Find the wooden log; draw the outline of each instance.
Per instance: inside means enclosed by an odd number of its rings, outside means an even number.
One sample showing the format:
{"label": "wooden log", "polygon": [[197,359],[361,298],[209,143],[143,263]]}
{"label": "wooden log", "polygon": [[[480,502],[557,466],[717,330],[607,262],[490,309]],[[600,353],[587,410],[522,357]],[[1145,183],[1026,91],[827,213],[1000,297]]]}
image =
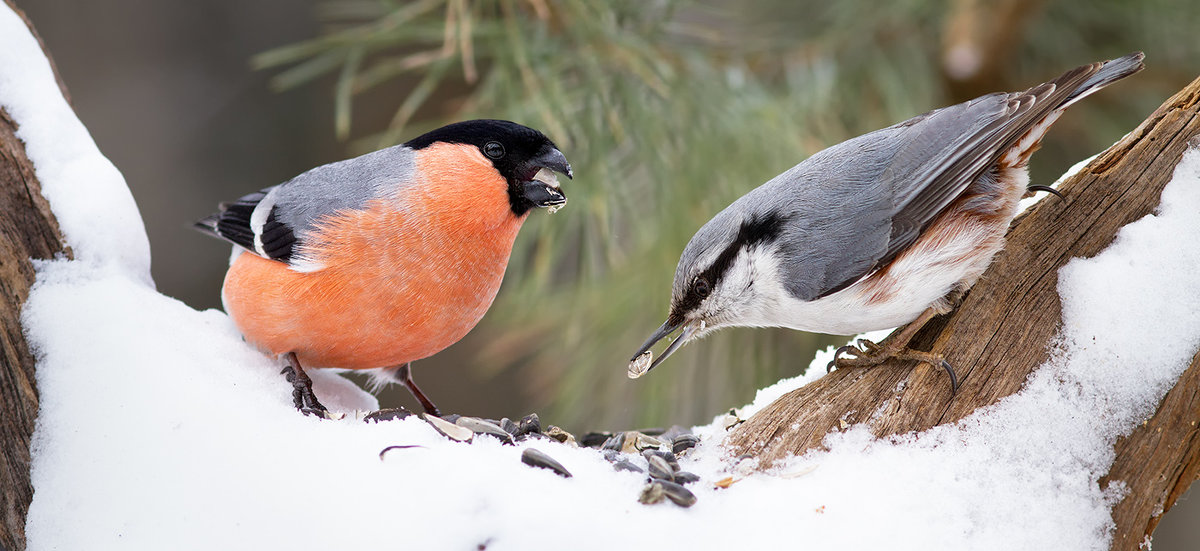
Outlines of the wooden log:
{"label": "wooden log", "polygon": [[[35,361],[25,340],[20,321],[21,308],[34,281],[34,273],[31,259],[48,259],[64,254],[70,257],[70,251],[46,200],[43,196],[31,162],[26,155],[24,145],[16,136],[18,127],[6,111],[0,108],[0,327],[0,353],[4,361],[0,369],[0,549],[19,551],[25,548],[25,519],[33,494],[30,478],[30,441],[38,408],[38,394],[34,375]],[[32,31],[32,26],[22,12],[6,0],[7,5],[21,16]]]}
{"label": "wooden log", "polygon": [[[1046,360],[1048,345],[1061,323],[1057,271],[1072,258],[1094,256],[1109,245],[1120,228],[1152,212],[1193,136],[1200,135],[1200,82],[1198,78],[1162,105],[1135,130],[1060,185],[1066,201],[1044,201],[1017,219],[1010,230],[1007,246],[958,309],[927,324],[912,341],[914,348],[942,353],[954,365],[963,385],[953,399],[943,371],[894,360],[876,368],[838,370],[773,402],[730,433],[725,444],[735,454],[749,453],[759,457],[763,468],[787,456],[818,448],[827,433],[840,428],[842,422],[865,423],[878,437],[926,430],[936,425],[956,422],[976,410],[1017,392],[1033,369]],[[1151,419],[1115,445],[1116,460],[1102,484],[1119,479],[1128,484],[1129,495],[1113,509],[1117,529],[1112,549],[1136,549],[1200,472],[1200,359],[1197,355]]]}

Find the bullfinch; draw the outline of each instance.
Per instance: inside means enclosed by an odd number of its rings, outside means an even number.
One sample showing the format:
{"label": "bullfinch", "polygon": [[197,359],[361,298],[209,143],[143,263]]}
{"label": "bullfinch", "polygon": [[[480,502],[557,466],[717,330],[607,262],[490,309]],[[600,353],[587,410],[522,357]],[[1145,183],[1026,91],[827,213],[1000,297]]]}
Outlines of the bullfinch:
{"label": "bullfinch", "polygon": [[437,407],[412,381],[410,362],[431,356],[461,339],[479,322],[497,295],[518,230],[534,208],[557,209],[567,201],[555,172],[572,178],[571,165],[552,141],[537,130],[504,120],[473,120],[444,126],[397,146],[314,168],[288,181],[221,204],[218,212],[195,223],[197,229],[235,245],[222,290],[224,308],[249,343],[287,363],[283,372],[293,387],[294,406],[309,414],[326,411],[313,392],[306,368],[374,370],[373,375],[404,384],[430,414],[438,415]]}

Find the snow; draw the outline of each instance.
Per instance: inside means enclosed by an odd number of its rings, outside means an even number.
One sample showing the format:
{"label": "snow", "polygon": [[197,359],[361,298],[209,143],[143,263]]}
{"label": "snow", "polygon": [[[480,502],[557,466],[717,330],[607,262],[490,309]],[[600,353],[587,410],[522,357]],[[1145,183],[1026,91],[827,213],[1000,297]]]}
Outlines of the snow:
{"label": "snow", "polygon": [[[35,495],[27,520],[28,549],[354,549],[369,548],[526,550],[535,549],[683,548],[1106,549],[1117,490],[1103,491],[1097,482],[1112,461],[1112,443],[1148,416],[1200,346],[1200,281],[1191,272],[1200,254],[1200,150],[1186,154],[1156,213],[1125,227],[1113,244],[1096,258],[1072,260],[1058,275],[1065,319],[1050,359],[1033,374],[1021,391],[954,424],[879,441],[858,427],[828,436],[826,450],[793,459],[774,473],[754,474],[734,465],[721,445],[721,417],[696,430],[703,440],[681,463],[704,480],[691,486],[700,499],[691,509],[637,503],[643,476],[614,470],[597,452],[536,439],[508,447],[484,436],[469,444],[449,442],[417,417],[368,425],[352,413],[377,407],[374,398],[333,372],[312,372],[318,394],[329,406],[352,414],[337,422],[298,415],[276,363],[244,344],[228,317],[216,310],[198,311],[154,291],[148,276],[149,257],[144,228],[120,175],[102,155],[56,90],[47,63],[16,16],[0,9],[0,103],[15,119],[76,259],[38,262],[38,281],[23,311],[27,335],[37,352],[41,407],[33,442]],[[787,391],[820,376],[832,350],[816,357],[809,375],[766,388],[741,413],[746,417]],[[521,450],[530,446],[543,450],[575,475],[569,479],[521,464]],[[740,480],[727,489],[714,489],[710,482],[732,475]],[[390,445],[418,446],[390,451],[380,459],[380,451]]]}
{"label": "snow", "polygon": [[36,40],[28,31],[24,23],[7,5],[0,12],[0,102],[19,127],[16,135],[26,144],[26,153],[35,166],[42,189],[78,261],[123,271],[151,286],[149,241],[133,198],[117,168],[98,151],[89,133],[73,112],[60,92],[48,62]]}

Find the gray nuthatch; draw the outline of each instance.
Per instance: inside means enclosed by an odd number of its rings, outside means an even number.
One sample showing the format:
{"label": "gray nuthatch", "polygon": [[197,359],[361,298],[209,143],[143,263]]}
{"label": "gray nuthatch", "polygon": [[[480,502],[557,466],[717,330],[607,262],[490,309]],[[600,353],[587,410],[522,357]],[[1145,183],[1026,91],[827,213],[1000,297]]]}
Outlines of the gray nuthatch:
{"label": "gray nuthatch", "polygon": [[[698,230],[683,251],[675,273],[669,317],[635,354],[628,368],[632,379],[654,368],[684,344],[719,328],[731,326],[780,327],[831,334],[854,334],[909,324],[877,344],[860,339],[858,347],[842,347],[831,364],[840,367],[874,366],[891,357],[922,361],[948,370],[955,391],[958,378],[940,355],[908,349],[908,341],[926,321],[953,308],[956,299],[975,283],[1004,244],[1004,236],[1023,196],[1044,186],[1029,187],[1027,163],[1048,128],[1070,105],[1103,87],[1143,69],[1143,53],[1137,52],[1115,60],[1081,66],[1023,92],[991,94],[930,112],[825,149],[738,199]],[[653,363],[650,347],[681,328],[681,333]],[[854,357],[837,357],[847,351]]]}

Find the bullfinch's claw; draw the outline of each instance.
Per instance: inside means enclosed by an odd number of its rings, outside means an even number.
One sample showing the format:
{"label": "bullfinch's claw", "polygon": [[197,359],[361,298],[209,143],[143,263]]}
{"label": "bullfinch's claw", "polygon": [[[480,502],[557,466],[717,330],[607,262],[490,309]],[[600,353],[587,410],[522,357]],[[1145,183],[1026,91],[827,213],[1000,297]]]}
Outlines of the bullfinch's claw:
{"label": "bullfinch's claw", "polygon": [[315,415],[322,418],[326,417],[327,408],[320,403],[312,389],[312,381],[300,365],[295,353],[291,352],[286,355],[287,364],[281,372],[293,387],[293,401],[296,408],[306,415]]}

